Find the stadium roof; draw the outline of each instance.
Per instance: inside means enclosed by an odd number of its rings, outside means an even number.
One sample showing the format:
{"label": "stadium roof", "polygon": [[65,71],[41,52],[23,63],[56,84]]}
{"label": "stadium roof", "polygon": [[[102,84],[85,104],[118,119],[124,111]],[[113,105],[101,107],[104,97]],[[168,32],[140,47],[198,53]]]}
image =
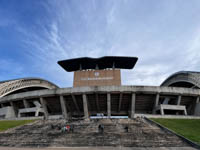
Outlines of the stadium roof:
{"label": "stadium roof", "polygon": [[43,89],[51,89],[58,88],[58,86],[46,80],[39,78],[19,78],[21,79],[17,79],[2,81],[0,83],[0,98],[9,94],[18,92],[19,93],[23,92],[36,90]]}
{"label": "stadium roof", "polygon": [[137,57],[112,56],[106,56],[104,57],[96,58],[86,57],[70,59],[66,60],[58,61],[58,64],[67,71],[69,72],[81,70],[94,69],[105,69],[109,68],[126,69],[132,69],[135,65],[138,59]]}

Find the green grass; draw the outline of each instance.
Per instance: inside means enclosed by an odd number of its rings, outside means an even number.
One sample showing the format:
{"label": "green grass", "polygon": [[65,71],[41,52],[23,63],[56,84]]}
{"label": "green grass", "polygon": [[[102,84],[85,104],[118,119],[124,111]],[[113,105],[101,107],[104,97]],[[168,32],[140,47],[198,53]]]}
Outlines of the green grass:
{"label": "green grass", "polygon": [[0,121],[0,132],[3,131],[7,130],[7,129],[22,125],[36,121],[34,120],[10,120],[8,121]]}
{"label": "green grass", "polygon": [[169,129],[170,129],[183,136],[197,143],[198,144],[200,144],[200,119],[165,119],[151,118],[151,119],[168,128]]}

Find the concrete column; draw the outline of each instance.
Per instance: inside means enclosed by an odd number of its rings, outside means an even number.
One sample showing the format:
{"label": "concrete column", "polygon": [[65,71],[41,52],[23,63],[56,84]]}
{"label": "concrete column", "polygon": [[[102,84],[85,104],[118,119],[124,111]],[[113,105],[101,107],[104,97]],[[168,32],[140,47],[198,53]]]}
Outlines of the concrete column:
{"label": "concrete column", "polygon": [[177,105],[180,105],[181,101],[181,95],[179,95],[177,101]]}
{"label": "concrete column", "polygon": [[68,117],[66,105],[66,101],[65,101],[63,96],[61,94],[60,99],[60,103],[62,111],[62,114],[65,119],[68,119]]}
{"label": "concrete column", "polygon": [[24,99],[23,102],[25,108],[30,108],[30,106],[28,102],[26,102],[28,101]]}
{"label": "concrete column", "polygon": [[198,104],[200,100],[199,95],[196,99],[196,104]]}
{"label": "concrete column", "polygon": [[185,108],[184,111],[184,115],[187,115],[187,112]]}
{"label": "concrete column", "polygon": [[154,103],[153,114],[156,114],[156,109],[158,105],[159,101],[159,93],[157,93],[156,96],[155,102]]}
{"label": "concrete column", "polygon": [[16,105],[11,101],[10,104],[13,108],[15,115],[16,118],[18,115],[18,110]]}
{"label": "concrete column", "polygon": [[161,106],[160,111],[161,115],[164,115],[164,111],[162,107]]}
{"label": "concrete column", "polygon": [[98,113],[100,111],[99,104],[99,100],[98,95],[99,94],[95,93],[95,97],[97,108]]}
{"label": "concrete column", "polygon": [[123,95],[123,93],[120,93],[119,102],[118,112],[120,112],[121,108],[121,104]]}
{"label": "concrete column", "polygon": [[86,94],[84,94],[82,95],[83,99],[83,105],[84,113],[84,117],[85,119],[89,119],[88,108],[87,99]]}
{"label": "concrete column", "polygon": [[40,102],[42,106],[44,111],[44,115],[45,119],[48,119],[49,114],[48,111],[46,102],[44,98],[42,97],[40,97]]}
{"label": "concrete column", "polygon": [[131,106],[131,113],[130,117],[133,118],[134,118],[135,110],[135,106],[136,94],[134,93],[132,93]]}
{"label": "concrete column", "polygon": [[200,116],[200,98],[199,95],[196,99],[195,105],[194,114],[196,116]]}
{"label": "concrete column", "polygon": [[109,119],[111,116],[111,94],[109,93],[107,93],[107,115]]}
{"label": "concrete column", "polygon": [[80,109],[77,103],[75,96],[72,94],[71,97],[72,95],[73,102],[78,112],[80,113]]}

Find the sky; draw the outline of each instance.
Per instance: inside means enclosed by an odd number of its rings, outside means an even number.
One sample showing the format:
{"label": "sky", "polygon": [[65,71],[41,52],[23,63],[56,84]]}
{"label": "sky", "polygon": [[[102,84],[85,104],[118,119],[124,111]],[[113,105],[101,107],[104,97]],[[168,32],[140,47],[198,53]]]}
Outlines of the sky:
{"label": "sky", "polygon": [[129,56],[138,57],[138,62],[133,70],[121,70],[122,82],[123,85],[142,85],[159,86],[167,77],[176,72],[181,71],[200,71],[200,0],[118,0],[19,0],[0,0],[0,81],[28,77],[39,77],[50,81],[61,87],[71,87],[73,80],[73,73],[67,72],[58,65],[57,61],[73,58],[82,57],[122,56]]}

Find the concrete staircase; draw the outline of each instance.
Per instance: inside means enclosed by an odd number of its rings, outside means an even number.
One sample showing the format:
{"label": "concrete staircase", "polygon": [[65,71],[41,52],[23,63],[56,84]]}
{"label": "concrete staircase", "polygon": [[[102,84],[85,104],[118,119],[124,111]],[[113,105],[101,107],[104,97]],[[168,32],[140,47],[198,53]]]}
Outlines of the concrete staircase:
{"label": "concrete staircase", "polygon": [[[144,120],[140,118],[132,120],[128,119],[101,119],[97,120],[93,119],[88,122],[82,121],[65,122],[64,120],[52,120],[44,121],[40,120],[28,125],[26,125],[0,133],[0,146],[28,147],[44,147],[48,146],[53,147],[70,147],[93,146],[111,146],[118,147],[116,146],[133,147],[178,147],[189,146],[187,143],[183,142],[180,138],[158,128],[150,124]],[[66,124],[70,125],[74,124],[74,133],[62,132],[59,128],[65,126]],[[104,124],[104,133],[99,133],[98,128],[99,124]],[[129,129],[129,133],[124,129],[127,125]]]}

